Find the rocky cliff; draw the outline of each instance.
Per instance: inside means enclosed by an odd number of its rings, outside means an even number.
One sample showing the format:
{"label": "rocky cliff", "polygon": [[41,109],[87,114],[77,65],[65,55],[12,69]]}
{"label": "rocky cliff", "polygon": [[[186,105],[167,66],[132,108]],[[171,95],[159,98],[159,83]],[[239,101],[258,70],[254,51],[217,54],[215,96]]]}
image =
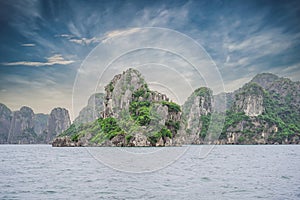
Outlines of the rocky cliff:
{"label": "rocky cliff", "polygon": [[279,79],[281,79],[278,76],[270,73],[260,73],[262,74],[258,74],[249,82],[254,83],[255,83],[259,85],[265,89],[268,90],[273,83]]}
{"label": "rocky cliff", "polygon": [[123,72],[123,74],[119,74],[115,76],[114,77],[110,83],[105,87],[105,92],[104,111],[102,114],[103,119],[104,118],[109,117],[118,117],[120,111],[123,110],[128,110],[132,97],[133,93],[139,89],[146,89],[147,85],[144,79],[140,73],[136,70],[135,70],[131,68]]}
{"label": "rocky cliff", "polygon": [[40,113],[35,115],[31,108],[24,106],[19,110],[13,112],[7,107],[3,104],[0,104],[0,144],[39,144],[48,143],[52,140],[54,136],[48,134],[50,130],[53,135],[59,134],[68,128],[70,124],[69,113],[64,109],[54,109],[50,119],[50,115]]}
{"label": "rocky cliff", "polygon": [[234,103],[232,109],[236,112],[243,112],[248,116],[256,116],[261,115],[264,110],[263,104],[264,96],[264,89],[260,86],[257,84],[253,83],[249,83],[245,85],[244,85],[242,89],[236,94],[235,93],[235,98]]}
{"label": "rocky cliff", "polygon": [[[299,91],[299,82],[294,82],[286,78],[281,78],[273,74],[265,73],[256,76],[248,83],[239,89],[229,94],[224,94],[229,98],[229,102],[226,113],[226,118],[222,132],[218,140],[212,142],[218,144],[295,144],[300,143],[300,136]],[[187,133],[190,138],[195,138],[190,142],[198,144],[206,143],[203,139],[207,132],[207,123],[214,127],[214,124],[210,124],[209,111],[207,117],[205,112],[201,114],[199,105],[197,99],[191,106],[191,99],[196,99],[193,93],[183,106],[184,113],[188,112],[187,119],[193,123],[191,127],[186,129]],[[190,109],[185,109],[188,104]]]}
{"label": "rocky cliff", "polygon": [[78,146],[128,146],[167,146],[176,145],[180,143],[177,133],[179,129],[181,120],[181,107],[175,103],[171,102],[167,96],[155,91],[151,91],[140,72],[131,68],[115,76],[105,88],[104,106],[100,118],[92,123],[89,123],[78,126],[74,124],[53,142],[53,146],[61,146],[58,141],[63,141],[64,145],[70,139]]}
{"label": "rocky cliff", "polygon": [[47,121],[48,123],[49,114],[48,114],[39,113],[34,115],[34,131],[37,135],[37,143],[44,143],[46,139]]}
{"label": "rocky cliff", "polygon": [[[243,87],[240,95],[246,97],[250,93],[249,86],[252,91],[252,97],[253,95],[252,103],[253,112],[243,112],[237,113],[237,109],[233,107],[228,113],[227,119],[225,126],[226,130],[222,135],[226,135],[227,141],[224,143],[255,144],[288,144],[292,143],[294,144],[299,143],[300,123],[299,106],[297,102],[299,98],[299,83],[290,80],[285,78],[280,78],[271,74],[259,74],[251,82]],[[239,96],[237,96],[235,102],[239,102],[240,100]],[[257,84],[261,84],[259,88]]]}
{"label": "rocky cliff", "polygon": [[8,136],[10,128],[11,120],[12,116],[12,112],[8,107],[3,104],[0,103],[0,144],[7,143]]}
{"label": "rocky cliff", "polygon": [[185,121],[185,129],[189,136],[189,142],[193,144],[199,144],[200,140],[204,138],[206,134],[204,130],[205,130],[203,126],[205,126],[205,119],[209,119],[212,111],[212,107],[213,99],[212,92],[209,88],[203,87],[196,89],[187,100],[182,107],[183,113],[183,118]]}
{"label": "rocky cliff", "polygon": [[83,124],[87,123],[92,122],[99,118],[104,106],[104,94],[102,93],[96,93],[92,95],[91,95],[89,99],[88,98],[88,103],[80,112],[78,116],[74,121],[73,123],[77,125]]}
{"label": "rocky cliff", "polygon": [[278,76],[268,73],[262,73],[264,74],[259,74],[250,81],[256,83],[261,86],[269,93],[270,97],[271,98],[275,101],[277,101],[280,105],[284,105],[285,107],[289,107],[289,111],[291,109],[300,114],[300,81],[294,82],[287,78],[278,77]]}
{"label": "rocky cliff", "polygon": [[51,111],[47,124],[47,134],[45,142],[47,143],[52,141],[53,139],[64,131],[69,128],[70,124],[71,124],[68,110],[67,110],[64,108],[55,108]]}
{"label": "rocky cliff", "polygon": [[[129,69],[121,74],[115,76],[105,88],[104,105],[100,118],[93,122],[77,126],[73,125],[67,130],[54,142],[53,146],[62,146],[66,144],[74,146],[167,146],[185,144],[204,144],[208,143],[223,144],[300,144],[300,105],[299,82],[294,82],[286,78],[281,78],[275,75],[267,73],[257,75],[251,81],[232,93],[219,94],[214,96],[209,88],[202,87],[195,90],[181,107],[169,100],[167,96],[158,92],[151,91],[140,73],[133,69]],[[218,107],[223,105],[217,105],[215,99],[221,98],[221,94],[227,97],[226,116],[222,132],[218,139],[214,135],[214,130],[218,130],[220,123],[224,119],[221,113],[211,112]],[[218,123],[210,123],[213,116]],[[211,138],[206,140],[206,136]]]}
{"label": "rocky cliff", "polygon": [[37,136],[35,132],[34,131],[34,114],[32,109],[28,107],[24,106],[18,111],[13,112],[12,120],[10,126],[10,128],[8,136],[8,143],[16,144],[19,143],[23,143],[21,144],[28,143],[35,143],[36,141]]}

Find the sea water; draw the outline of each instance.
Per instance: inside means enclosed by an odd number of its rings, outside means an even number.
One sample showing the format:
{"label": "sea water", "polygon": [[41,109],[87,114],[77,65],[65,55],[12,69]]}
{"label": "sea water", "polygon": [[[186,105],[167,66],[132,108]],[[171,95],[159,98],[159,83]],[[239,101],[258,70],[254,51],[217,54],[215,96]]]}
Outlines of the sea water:
{"label": "sea water", "polygon": [[[48,145],[0,145],[0,199],[168,199],[172,200],[179,199],[197,200],[202,199],[273,199],[300,199],[300,145],[251,145],[215,146],[206,157],[200,158],[197,152],[201,146],[190,146],[185,153],[171,164],[159,170],[142,173],[130,173],[114,169],[106,165],[92,155],[88,148],[81,147],[67,148],[54,148]],[[134,150],[142,152],[143,148],[139,148]],[[101,147],[96,152],[101,153]]]}

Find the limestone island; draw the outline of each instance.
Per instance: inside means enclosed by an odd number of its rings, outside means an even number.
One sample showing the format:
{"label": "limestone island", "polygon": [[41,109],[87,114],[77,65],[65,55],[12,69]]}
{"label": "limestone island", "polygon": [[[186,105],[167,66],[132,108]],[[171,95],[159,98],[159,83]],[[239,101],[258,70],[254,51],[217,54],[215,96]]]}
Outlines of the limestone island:
{"label": "limestone island", "polygon": [[[54,139],[52,143],[52,147],[99,146],[137,147],[180,146],[186,144],[300,144],[300,103],[299,82],[294,82],[286,78],[281,78],[275,75],[268,73],[259,74],[239,89],[231,93],[213,94],[212,90],[206,87],[200,87],[193,92],[182,106],[172,101],[164,94],[150,90],[145,80],[139,71],[129,68],[121,74],[115,75],[105,88],[105,94],[97,93],[91,96],[86,107],[81,110],[78,116],[70,127]],[[222,96],[226,96],[226,108],[223,113],[212,112],[219,106],[215,100]],[[222,122],[221,134],[214,136],[213,130],[217,127],[218,123],[210,123],[212,116]]]}

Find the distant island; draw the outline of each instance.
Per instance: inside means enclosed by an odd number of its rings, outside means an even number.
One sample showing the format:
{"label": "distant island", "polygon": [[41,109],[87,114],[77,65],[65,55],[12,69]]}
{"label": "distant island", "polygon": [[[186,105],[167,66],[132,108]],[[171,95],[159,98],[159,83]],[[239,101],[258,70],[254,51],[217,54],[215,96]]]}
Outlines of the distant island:
{"label": "distant island", "polygon": [[41,113],[35,114],[31,108],[26,106],[21,107],[19,111],[12,111],[5,105],[0,103],[0,144],[46,144],[51,143],[53,139],[64,131],[69,128],[71,123],[68,110],[67,109],[58,107],[53,109],[50,114],[43,114]]}
{"label": "distant island", "polygon": [[[300,144],[300,82],[294,82],[287,78],[281,78],[273,74],[265,73],[256,75],[251,81],[232,93],[214,95],[210,89],[205,87],[200,87],[193,92],[182,106],[173,102],[164,94],[150,90],[142,75],[136,70],[131,68],[115,76],[105,88],[105,94],[99,93],[92,95],[87,106],[83,109],[70,127],[54,139],[52,146],[128,146],[178,146],[186,144]],[[208,129],[212,115],[219,115],[212,112],[215,107],[214,100],[221,96],[225,95],[227,100],[226,113],[219,113],[226,116],[221,134],[218,138],[206,140],[206,136],[210,134]]]}

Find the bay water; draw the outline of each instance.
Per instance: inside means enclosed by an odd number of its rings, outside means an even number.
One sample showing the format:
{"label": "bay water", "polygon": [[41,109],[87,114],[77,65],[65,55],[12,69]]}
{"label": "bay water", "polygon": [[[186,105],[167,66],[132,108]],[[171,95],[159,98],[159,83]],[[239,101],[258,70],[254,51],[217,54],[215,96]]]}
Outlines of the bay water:
{"label": "bay water", "polygon": [[[114,169],[106,165],[94,157],[87,148],[82,147],[66,148],[54,148],[49,145],[0,145],[0,199],[164,199],[168,200],[183,199],[193,200],[204,199],[270,199],[274,200],[287,199],[300,199],[300,145],[233,145],[215,146],[205,158],[199,158],[197,152],[201,146],[190,146],[184,154],[171,164],[159,170],[142,173],[129,173]],[[97,151],[101,153],[101,147]]]}

